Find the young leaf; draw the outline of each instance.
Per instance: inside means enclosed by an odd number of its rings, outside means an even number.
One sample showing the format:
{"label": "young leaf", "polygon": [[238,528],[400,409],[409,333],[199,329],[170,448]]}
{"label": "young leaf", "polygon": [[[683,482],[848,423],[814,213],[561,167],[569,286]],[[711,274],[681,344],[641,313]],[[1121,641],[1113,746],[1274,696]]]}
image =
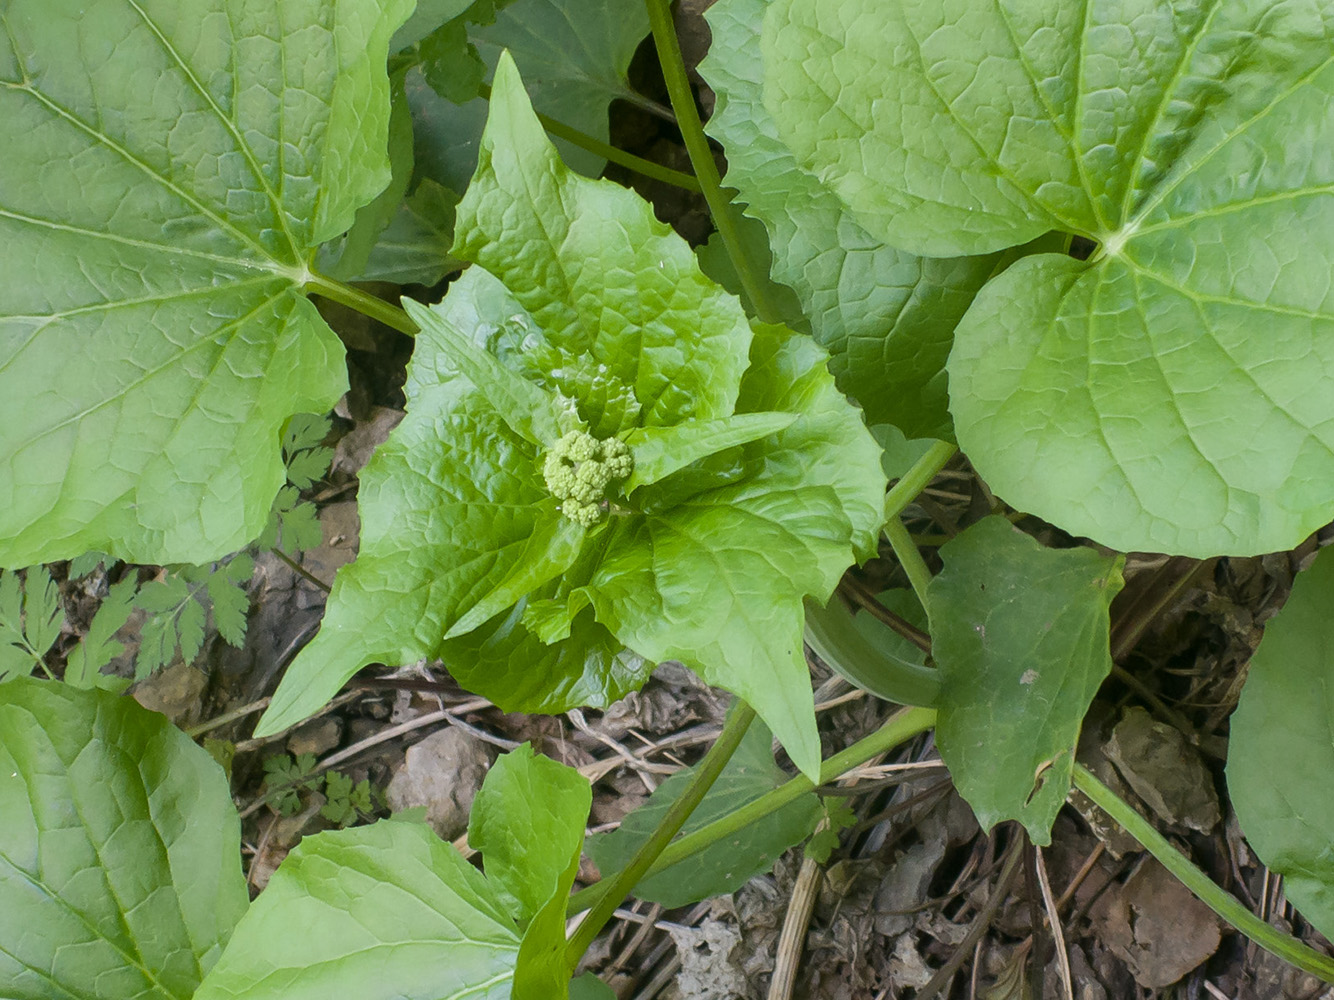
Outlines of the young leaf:
{"label": "young leaf", "polygon": [[912,435],[951,436],[944,369],[955,327],[996,266],[995,257],[929,259],[902,252],[868,233],[821,178],[801,166],[782,140],[763,99],[764,69],[760,48],[761,27],[772,0],[720,0],[706,14],[714,40],[699,70],[717,95],[717,106],[707,128],[723,145],[728,159],[727,183],[738,189],[747,214],[764,222],[773,254],[773,278],[795,290],[815,338],[831,352],[830,368],[842,390],[861,403],[869,423],[892,422]]}
{"label": "young leaf", "polygon": [[973,253],[1015,245],[1054,228],[1098,242],[1089,260],[1046,254],[1021,260],[989,285],[960,324],[949,364],[951,405],[960,444],[992,487],[1011,504],[1117,548],[1198,555],[1253,554],[1291,547],[1332,517],[1334,469],[1334,300],[1325,292],[1334,215],[1334,161],[1317,153],[1334,143],[1334,21],[1323,8],[1258,0],[1214,4],[1144,3],[1134,6],[1003,5],[981,0],[946,5],[918,0],[776,0],[763,27],[765,101],[799,162],[820,175],[871,232],[906,249],[929,254]]}
{"label": "young leaf", "polygon": [[1265,865],[1283,878],[1287,897],[1322,935],[1334,935],[1334,617],[1334,555],[1326,548],[1295,581],[1286,605],[1265,627],[1263,638],[1250,663],[1249,673],[1237,708],[1231,719],[1227,772],[1228,789],[1244,834]]}
{"label": "young leaf", "polygon": [[411,9],[411,0],[320,0],[295,12],[231,0],[80,5],[13,0],[5,5],[0,60],[0,190],[0,507],[0,565],[15,566],[72,557],[93,548],[144,563],[203,562],[240,548],[258,534],[282,477],[278,432],[292,411],[329,409],[346,386],[341,345],[302,293],[312,249],[349,228],[356,208],[371,199],[389,179],[384,145],[389,106],[385,65],[389,36]]}
{"label": "young leaf", "polygon": [[[439,655],[462,682],[510,709],[520,702],[567,708],[575,691],[589,692],[602,704],[609,693],[643,681],[645,661],[676,659],[754,704],[804,771],[813,772],[819,761],[809,677],[801,645],[803,596],[827,596],[854,556],[872,553],[884,510],[879,451],[854,410],[835,390],[820,347],[779,327],[750,327],[737,301],[703,279],[686,244],[655,221],[646,205],[622,187],[575,177],[560,163],[530,108],[511,61],[501,59],[477,178],[459,208],[459,255],[481,263],[453,285],[444,302],[433,308],[512,373],[565,396],[597,440],[585,443],[597,488],[582,498],[561,478],[585,474],[545,468],[556,449],[542,455],[509,428],[481,390],[447,374],[460,349],[424,318],[408,382],[409,414],[362,478],[363,547],[357,562],[340,572],[320,636],[295,660],[259,730],[284,727],[316,708],[361,665]],[[574,500],[589,536],[562,580],[537,588],[524,600],[592,603],[571,620],[571,638],[547,647],[523,626],[523,601],[476,631],[441,644],[439,638],[503,577],[545,518],[572,516],[567,501],[556,514],[553,499]],[[601,449],[616,434],[742,415],[794,414],[787,428],[724,450],[624,499],[625,468]],[[548,639],[562,634],[559,615],[542,627]]]}
{"label": "young leaf", "polygon": [[533,751],[531,745],[525,744],[497,759],[476,796],[469,821],[468,845],[483,855],[487,879],[515,919],[525,925],[549,902],[572,860],[577,861],[584,841],[584,830],[591,806],[590,782],[574,770]]}
{"label": "young leaf", "polygon": [[734,447],[749,443],[786,429],[798,418],[795,413],[751,413],[707,421],[687,421],[671,427],[637,428],[625,438],[634,456],[634,471],[624,487],[627,494],[641,486],[653,484],[694,462]]}
{"label": "young leaf", "polygon": [[[811,792],[697,854],[637,884],[635,896],[672,908],[734,891],[751,878],[770,869],[781,853],[808,837],[823,813],[818,797]],[[686,834],[726,815],[786,782],[791,777],[776,766],[771,749],[772,736],[767,727],[758,721],[752,724],[727,766],[683,828]],[[605,875],[624,867],[691,780],[693,768],[678,772],[661,783],[646,803],[626,816],[618,830],[593,836],[588,839],[588,853]]]}
{"label": "young leaf", "polygon": [[64,679],[66,683],[79,688],[101,688],[119,693],[129,682],[123,678],[101,674],[101,669],[124,651],[124,646],[113,637],[127,622],[133,610],[137,587],[137,580],[131,575],[110,587],[107,596],[99,606],[81,643],[68,655]]}
{"label": "young leaf", "polygon": [[488,879],[521,925],[526,925],[515,969],[513,1000],[562,1000],[568,991],[569,971],[565,963],[565,924],[567,899],[577,871],[591,802],[590,783],[573,769],[538,755],[526,744],[496,760],[474,802],[468,833],[469,845],[483,854]]}
{"label": "young leaf", "polygon": [[961,795],[968,801],[984,830],[1004,819],[1019,819],[1039,846],[1050,843],[1051,826],[1068,793],[1082,719],[1110,668],[1108,605],[1122,587],[1123,557],[1106,558],[1087,548],[1051,550],[1011,526],[1005,518],[986,517],[941,548],[944,570],[932,581],[928,592],[933,654],[942,677],[936,734],[940,752]]}
{"label": "young leaf", "polygon": [[390,821],[306,837],[293,849],[237,927],[229,946],[192,1000],[325,1000],[332,995],[382,1000],[508,1000],[519,941],[514,925],[485,879],[423,824]]}
{"label": "young leaf", "polygon": [[23,628],[25,637],[30,648],[40,655],[44,655],[59,637],[65,619],[57,584],[45,567],[32,567],[25,574]]}
{"label": "young leaf", "polygon": [[5,839],[0,865],[0,978],[9,997],[138,997],[189,1000],[218,956],[248,901],[240,863],[240,827],[225,776],[209,755],[168,722],[129,699],[25,678],[0,686],[0,811],[4,817]]}

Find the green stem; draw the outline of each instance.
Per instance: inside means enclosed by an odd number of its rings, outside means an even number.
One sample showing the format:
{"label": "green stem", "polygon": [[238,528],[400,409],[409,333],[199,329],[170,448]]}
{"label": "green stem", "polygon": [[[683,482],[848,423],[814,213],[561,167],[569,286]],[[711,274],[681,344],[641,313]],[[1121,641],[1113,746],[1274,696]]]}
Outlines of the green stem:
{"label": "green stem", "polygon": [[1081,765],[1076,764],[1073,777],[1074,786],[1086,795],[1116,821],[1218,916],[1261,947],[1287,962],[1328,982],[1334,982],[1334,960],[1264,922],[1235,898],[1220,887],[1176,849],[1143,817]]}
{"label": "green stem", "polygon": [[685,145],[713,220],[746,294],[760,320],[777,323],[780,317],[769,301],[765,287],[746,255],[732,214],[728,212],[730,197],[723,192],[720,176],[698,112],[670,12],[670,0],[646,0],[651,29],[672,107],[676,115]]}
{"label": "green stem", "polygon": [[618,906],[650,869],[702,800],[730,760],[756,715],[755,710],[745,703],[739,703],[730,714],[718,738],[698,766],[684,792],[672,805],[649,838],[635,853],[627,865],[609,879],[598,884],[599,895],[567,944],[566,957],[571,973]]}
{"label": "green stem", "polygon": [[[536,113],[539,121],[547,132],[587,151],[645,176],[689,191],[701,192],[700,182],[692,175],[666,167],[629,153],[586,133],[540,113]],[[490,85],[481,84],[480,95],[489,100],[491,95]]]}
{"label": "green stem", "polygon": [[895,515],[887,520],[883,530],[908,578],[910,584],[923,608],[929,607],[927,600],[927,589],[931,581],[932,576],[924,560],[899,516]]}
{"label": "green stem", "polygon": [[[814,789],[816,785],[802,774],[718,820],[674,841],[662,851],[644,873],[642,877],[655,875],[772,813]],[[896,713],[878,730],[823,762],[820,771],[820,785],[830,784],[850,770],[931,728],[935,724],[936,711],[923,708],[907,708]],[[602,883],[595,884],[571,896],[567,912],[574,914],[588,907],[594,899],[602,899]]]}
{"label": "green stem", "polygon": [[355,287],[317,273],[311,273],[303,289],[349,307],[392,328],[409,336],[415,336],[418,330],[416,325],[401,308]]}
{"label": "green stem", "polygon": [[921,493],[957,450],[956,445],[938,440],[927,451],[887,493],[885,504],[885,522],[895,518]]}

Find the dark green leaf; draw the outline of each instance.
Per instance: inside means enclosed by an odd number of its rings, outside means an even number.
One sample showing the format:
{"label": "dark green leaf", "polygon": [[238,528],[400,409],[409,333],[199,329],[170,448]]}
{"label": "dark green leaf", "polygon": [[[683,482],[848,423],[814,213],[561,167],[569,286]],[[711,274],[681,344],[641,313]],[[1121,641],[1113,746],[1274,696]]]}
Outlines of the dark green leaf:
{"label": "dark green leaf", "polygon": [[[809,836],[823,812],[818,797],[811,793],[805,795],[721,841],[637,884],[635,896],[672,908],[734,891],[754,876],[768,870],[783,852]],[[724,816],[786,782],[791,777],[775,765],[771,749],[772,734],[758,721],[752,724],[731,760],[682,830],[686,834]],[[618,830],[589,837],[588,852],[605,876],[624,867],[689,783],[695,768],[680,771],[661,783],[645,804],[626,816]]]}
{"label": "dark green leaf", "polygon": [[519,941],[514,925],[484,878],[424,825],[405,822],[381,822],[374,825],[305,837],[288,856],[236,929],[232,942],[193,1000],[321,1000],[343,996],[371,1000],[508,1000]]}
{"label": "dark green leaf", "polygon": [[[613,0],[525,0],[500,12],[491,25],[469,12],[468,42],[480,55],[489,77],[503,49],[508,51],[521,69],[536,109],[603,142],[608,141],[608,104],[617,98],[643,102],[627,84],[629,62],[649,29],[644,5]],[[460,106],[436,94],[420,72],[414,69],[407,77],[408,96],[413,109],[419,175],[462,193],[476,168],[478,145],[487,115],[487,102],[479,98]],[[583,175],[598,176],[607,161],[581,148],[557,139],[563,160]],[[455,67],[472,72],[476,64]],[[455,49],[470,61],[467,51]]]}
{"label": "dark green leaf", "polygon": [[241,548],[259,533],[283,476],[278,434],[290,412],[329,409],[346,387],[342,346],[303,294],[313,248],[348,229],[356,209],[374,197],[390,178],[385,149],[389,111],[386,57],[390,35],[411,9],[411,0],[317,0],[298,9],[232,0],[80,4],[9,0],[0,15],[0,144],[8,151],[0,165],[0,422],[0,565],[18,566],[76,556],[92,548],[145,563],[202,562]]}
{"label": "dark green leaf", "polygon": [[373,248],[361,275],[364,280],[391,281],[400,284],[434,285],[448,272],[458,270],[462,265],[450,255],[458,195],[429,177],[421,178],[415,191],[407,197]]}
{"label": "dark green leaf", "polygon": [[1310,568],[1298,576],[1284,608],[1265,627],[1263,639],[1251,660],[1247,680],[1231,722],[1227,772],[1228,789],[1242,829],[1263,863],[1282,878],[1287,897],[1322,935],[1334,935],[1334,614],[1334,554],[1325,548]]}
{"label": "dark green leaf", "polygon": [[943,678],[936,735],[940,751],[961,795],[968,801],[985,830],[1004,819],[1019,819],[1037,845],[1050,844],[1051,825],[1068,795],[1081,722],[1097,690],[1110,670],[1108,606],[1121,588],[1123,557],[1106,558],[1087,548],[1050,550],[1016,529],[1003,517],[991,516],[975,524],[940,549],[945,568],[930,584],[928,595],[933,655]]}
{"label": "dark green leaf", "polygon": [[22,678],[0,686],[0,815],[5,816],[0,844],[0,978],[7,998],[91,997],[190,1000],[246,908],[248,898],[240,864],[240,829],[225,776],[210,756],[164,719],[124,697]]}

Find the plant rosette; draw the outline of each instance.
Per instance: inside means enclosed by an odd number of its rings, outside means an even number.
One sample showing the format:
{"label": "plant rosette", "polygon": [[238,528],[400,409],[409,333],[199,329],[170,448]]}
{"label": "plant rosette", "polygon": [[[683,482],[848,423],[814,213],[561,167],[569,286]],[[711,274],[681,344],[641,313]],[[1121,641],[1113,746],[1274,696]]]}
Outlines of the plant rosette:
{"label": "plant rosette", "polygon": [[783,327],[750,322],[736,299],[701,275],[691,250],[630,190],[571,174],[545,136],[510,58],[500,61],[477,172],[459,208],[454,255],[474,264],[433,308],[404,300],[420,330],[407,380],[408,415],[362,473],[360,555],[338,574],[320,633],[291,665],[258,732],[271,734],[311,714],[363,665],[439,658],[463,684],[508,710],[558,712],[576,705],[603,706],[641,685],[654,663],[675,659],[754,705],[805,774],[816,774],[820,751],[803,643],[803,597],[825,601],[852,560],[874,554],[886,487],[878,447],[853,406],[835,389],[823,348]]}

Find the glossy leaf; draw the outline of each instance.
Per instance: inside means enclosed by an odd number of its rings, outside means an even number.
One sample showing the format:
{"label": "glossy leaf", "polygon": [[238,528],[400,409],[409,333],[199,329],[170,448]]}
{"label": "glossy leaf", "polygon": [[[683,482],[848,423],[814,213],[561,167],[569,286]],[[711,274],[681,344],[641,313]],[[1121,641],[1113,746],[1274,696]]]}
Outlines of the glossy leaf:
{"label": "glossy leaf", "polygon": [[513,1000],[564,1000],[568,993],[570,976],[565,957],[567,900],[577,873],[592,798],[590,784],[576,771],[546,757],[536,756],[527,743],[495,762],[474,802],[468,833],[469,845],[483,853],[487,877],[509,903],[509,909],[525,927],[515,970]]}
{"label": "glossy leaf", "polygon": [[914,0],[776,0],[763,26],[765,102],[801,164],[820,175],[870,231],[905,249],[932,254],[974,253],[1017,244],[1055,228],[1099,243],[1089,260],[1042,255],[1021,261],[988,286],[960,325],[948,367],[958,441],[991,486],[1010,503],[1112,546],[1196,555],[1250,554],[1291,547],[1334,514],[1334,301],[1328,289],[1334,164],[1319,153],[1334,140],[1334,14],[1320,5],[1252,1],[1206,4],[1142,0],[1127,7]]}
{"label": "glossy leaf", "polygon": [[1286,605],[1265,627],[1263,639],[1251,660],[1240,702],[1231,720],[1227,773],[1228,790],[1243,832],[1265,866],[1283,877],[1286,896],[1323,935],[1334,935],[1334,618],[1334,559],[1327,548],[1296,580]]}
{"label": "glossy leaf", "polygon": [[687,421],[670,427],[636,428],[626,438],[634,457],[634,470],[625,487],[627,494],[641,486],[655,483],[695,462],[728,449],[753,442],[786,429],[798,418],[794,413],[756,413],[736,415],[711,421]]}
{"label": "glossy leaf", "polygon": [[230,0],[77,3],[12,0],[0,14],[0,141],[10,153],[0,160],[0,480],[0,565],[15,566],[76,556],[92,548],[141,562],[203,562],[237,549],[259,534],[284,474],[277,444],[282,424],[293,411],[328,410],[345,387],[341,345],[301,293],[312,249],[348,228],[356,211],[390,179],[384,147],[389,107],[385,60],[389,36],[410,10],[410,0],[323,0],[294,11]]}
{"label": "glossy leaf", "polygon": [[[823,813],[817,795],[808,793],[702,851],[638,883],[634,896],[672,908],[734,891],[756,875],[768,871],[781,854],[810,835]],[[683,828],[687,834],[729,814],[787,781],[791,777],[775,764],[771,748],[772,737],[766,725],[753,722],[730,761]],[[605,876],[625,867],[693,777],[694,767],[676,773],[661,783],[646,803],[626,816],[617,830],[589,837],[588,852]]]}
{"label": "glossy leaf", "polygon": [[[499,12],[491,25],[469,24],[466,37],[480,55],[489,81],[502,50],[508,50],[521,70],[533,103],[538,110],[605,143],[608,139],[608,104],[617,98],[640,100],[626,82],[631,58],[649,30],[644,5],[608,0],[524,0]],[[421,174],[461,193],[476,169],[478,145],[487,116],[487,101],[478,98],[460,106],[436,94],[418,69],[408,75],[408,90],[416,131],[416,156]],[[583,149],[557,139],[563,161],[586,176],[599,176],[607,161]]]}
{"label": "glossy leaf", "polygon": [[305,837],[288,855],[237,928],[230,945],[193,1000],[320,1000],[332,996],[352,996],[365,1000],[508,1000],[519,941],[515,926],[485,879],[425,825],[400,821],[384,821],[373,825]]}
{"label": "glossy leaf", "polygon": [[1036,844],[1050,844],[1051,826],[1070,789],[1075,750],[1083,717],[1110,668],[1108,606],[1121,588],[1123,557],[1106,558],[1087,548],[1049,550],[996,515],[980,521],[941,548],[944,568],[927,590],[933,654],[943,681],[938,704],[937,742],[959,792],[968,801],[984,830],[1004,819],[1020,820]]}
{"label": "glossy leaf", "polygon": [[764,68],[760,47],[761,27],[772,0],[721,0],[706,12],[714,42],[699,69],[719,98],[708,129],[723,144],[728,160],[727,183],[737,188],[749,214],[765,223],[773,251],[773,278],[795,290],[815,336],[831,353],[831,367],[840,387],[862,405],[869,423],[892,422],[912,435],[950,435],[944,368],[955,326],[997,264],[994,258],[923,259],[889,246],[866,230],[818,175],[805,169],[790,152],[763,100]]}
{"label": "glossy leaf", "polygon": [[528,922],[555,896],[557,887],[570,865],[578,860],[591,805],[591,790],[588,780],[572,768],[535,753],[528,743],[496,759],[476,796],[469,821],[468,846],[484,855],[486,877],[511,914],[522,924]]}
{"label": "glossy leaf", "polygon": [[240,829],[225,775],[209,755],[163,718],[124,698],[26,678],[0,685],[0,931],[0,981],[7,999],[44,1000],[53,997],[102,997],[189,1000],[220,953],[249,899],[240,867]]}

